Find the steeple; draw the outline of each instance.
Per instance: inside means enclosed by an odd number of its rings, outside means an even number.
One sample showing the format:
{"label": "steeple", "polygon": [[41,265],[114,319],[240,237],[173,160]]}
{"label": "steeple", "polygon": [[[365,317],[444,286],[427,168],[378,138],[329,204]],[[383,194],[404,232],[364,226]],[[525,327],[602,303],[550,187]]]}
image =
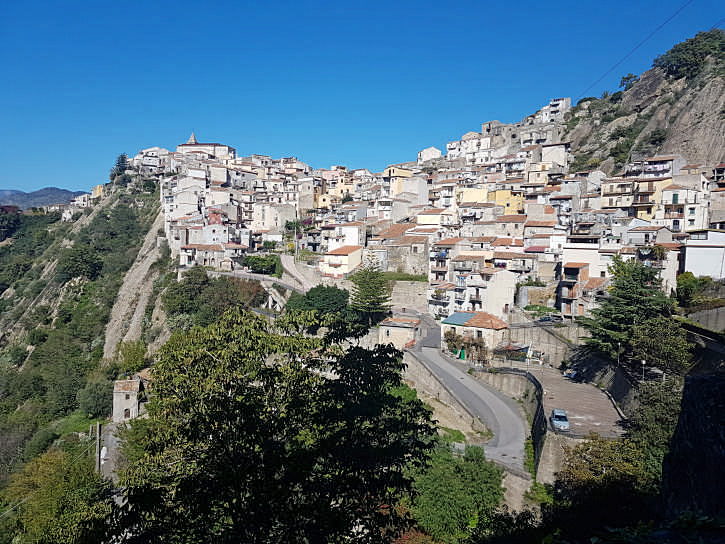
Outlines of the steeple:
{"label": "steeple", "polygon": [[197,144],[197,140],[196,139],[193,130],[189,139],[186,143],[189,144]]}

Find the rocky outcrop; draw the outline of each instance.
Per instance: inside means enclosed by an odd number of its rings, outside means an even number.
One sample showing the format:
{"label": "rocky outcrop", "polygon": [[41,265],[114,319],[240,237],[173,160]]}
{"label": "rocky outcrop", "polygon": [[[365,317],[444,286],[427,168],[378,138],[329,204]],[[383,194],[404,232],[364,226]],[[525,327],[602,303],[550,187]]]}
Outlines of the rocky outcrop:
{"label": "rocky outcrop", "polygon": [[624,161],[642,158],[656,154],[680,154],[689,162],[713,166],[725,161],[725,76],[721,66],[711,60],[697,78],[690,80],[668,78],[662,70],[655,68],[647,71],[626,91],[597,99],[587,99],[573,108],[568,121],[568,129],[563,138],[571,141],[574,156],[580,158],[574,168],[597,167],[609,174],[621,172]]}

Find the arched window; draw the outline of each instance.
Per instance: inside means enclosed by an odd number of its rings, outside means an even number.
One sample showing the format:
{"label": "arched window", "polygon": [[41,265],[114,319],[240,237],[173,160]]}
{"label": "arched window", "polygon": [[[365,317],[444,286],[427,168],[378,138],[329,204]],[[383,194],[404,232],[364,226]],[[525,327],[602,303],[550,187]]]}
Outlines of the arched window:
{"label": "arched window", "polygon": [[129,419],[130,417],[130,409],[126,408],[125,410],[124,408],[124,419]]}

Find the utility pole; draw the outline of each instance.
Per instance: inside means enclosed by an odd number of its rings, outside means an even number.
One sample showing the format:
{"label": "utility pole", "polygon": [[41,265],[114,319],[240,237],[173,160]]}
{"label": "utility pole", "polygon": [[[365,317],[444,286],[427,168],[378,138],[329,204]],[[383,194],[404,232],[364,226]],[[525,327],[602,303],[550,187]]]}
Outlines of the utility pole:
{"label": "utility pole", "polygon": [[97,473],[100,473],[100,422],[96,422],[96,439],[95,462],[95,469]]}

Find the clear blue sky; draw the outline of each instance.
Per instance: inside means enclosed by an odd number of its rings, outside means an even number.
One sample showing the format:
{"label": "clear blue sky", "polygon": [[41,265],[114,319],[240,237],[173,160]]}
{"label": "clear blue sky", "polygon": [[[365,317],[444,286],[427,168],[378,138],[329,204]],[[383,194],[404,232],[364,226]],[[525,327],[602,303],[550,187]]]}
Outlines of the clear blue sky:
{"label": "clear blue sky", "polygon": [[156,145],[173,149],[195,130],[198,140],[232,144],[240,154],[294,155],[315,167],[343,164],[379,171],[391,163],[415,159],[418,150],[431,145],[441,147],[490,119],[513,122],[535,111],[553,97],[570,96],[575,100],[593,83],[651,32],[684,5],[680,14],[585,95],[617,90],[621,75],[648,70],[654,57],[701,30],[722,24],[725,8],[722,0],[594,2],[385,1],[318,3],[298,2],[28,1],[5,3],[0,21],[1,104],[0,133],[0,188],[31,191],[48,185],[81,191],[108,180],[108,172],[120,152],[133,156],[140,149]]}

